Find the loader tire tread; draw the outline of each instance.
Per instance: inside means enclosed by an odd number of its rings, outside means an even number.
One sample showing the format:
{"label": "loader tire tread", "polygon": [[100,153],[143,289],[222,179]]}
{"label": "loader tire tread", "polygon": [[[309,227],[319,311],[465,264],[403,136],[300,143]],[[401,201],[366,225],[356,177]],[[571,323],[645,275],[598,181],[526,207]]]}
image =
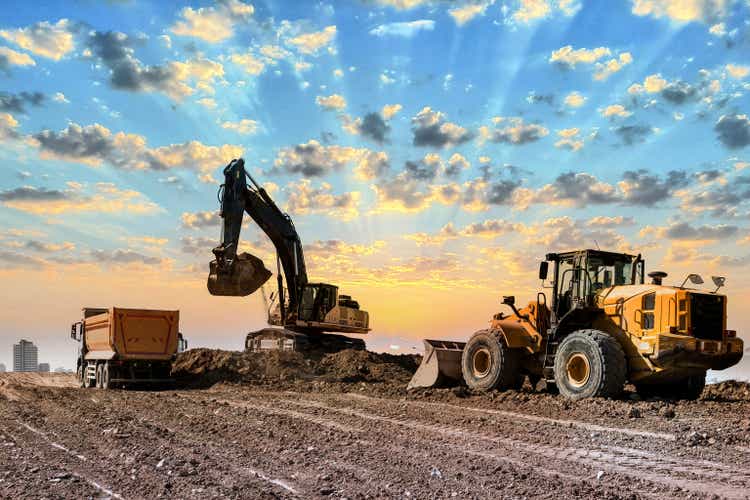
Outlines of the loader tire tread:
{"label": "loader tire tread", "polygon": [[[619,342],[610,334],[596,329],[582,329],[574,332],[565,337],[558,347],[555,362],[555,380],[561,394],[571,399],[581,399],[587,397],[615,398],[622,393],[627,377],[627,360],[623,349]],[[566,366],[568,355],[581,348],[591,357],[591,379],[581,388],[572,387],[566,380]]]}
{"label": "loader tire tread", "polygon": [[[462,355],[461,365],[464,380],[470,389],[485,392],[495,389],[499,390],[520,389],[524,381],[525,376],[521,371],[521,362],[519,353],[514,349],[509,348],[500,332],[490,329],[484,329],[474,333],[467,343]],[[473,356],[478,348],[485,348],[491,352],[492,362],[489,375],[483,377],[475,377],[472,370],[473,362]]]}

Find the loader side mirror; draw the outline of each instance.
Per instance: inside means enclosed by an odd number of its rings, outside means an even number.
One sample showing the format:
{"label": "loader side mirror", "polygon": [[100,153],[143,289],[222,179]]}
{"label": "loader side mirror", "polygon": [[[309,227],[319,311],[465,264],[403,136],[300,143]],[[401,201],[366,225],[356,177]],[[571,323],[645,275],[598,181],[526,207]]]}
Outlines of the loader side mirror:
{"label": "loader side mirror", "polygon": [[542,280],[546,280],[548,275],[548,262],[543,260],[540,264],[539,271],[539,279]]}

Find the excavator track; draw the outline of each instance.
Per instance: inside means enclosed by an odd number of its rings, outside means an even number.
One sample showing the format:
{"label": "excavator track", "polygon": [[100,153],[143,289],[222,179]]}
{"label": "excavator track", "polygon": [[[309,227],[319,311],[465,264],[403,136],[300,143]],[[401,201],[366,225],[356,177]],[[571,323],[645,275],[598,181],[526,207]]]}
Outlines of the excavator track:
{"label": "excavator track", "polygon": [[348,349],[365,350],[365,340],[329,333],[307,333],[297,332],[284,328],[264,328],[260,330],[249,332],[246,337],[245,350],[249,352],[264,352],[276,350],[281,350],[303,352],[314,352],[333,353]]}

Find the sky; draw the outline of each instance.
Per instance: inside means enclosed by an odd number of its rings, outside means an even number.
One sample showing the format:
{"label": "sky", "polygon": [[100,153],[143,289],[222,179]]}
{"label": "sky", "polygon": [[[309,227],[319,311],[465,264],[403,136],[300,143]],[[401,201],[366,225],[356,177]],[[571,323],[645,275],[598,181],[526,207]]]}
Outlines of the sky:
{"label": "sky", "polygon": [[[304,246],[311,280],[337,284],[370,312],[372,332],[365,337],[370,349],[419,352],[422,338],[466,339],[501,309],[500,296],[514,294],[521,303],[536,296],[538,263],[548,251],[595,248],[643,254],[648,270],[668,271],[667,283],[679,284],[688,273],[726,276],[730,327],[750,342],[750,193],[750,3],[746,0],[649,0],[593,2],[570,0],[362,0],[318,2],[233,0],[184,2],[79,0],[75,2],[17,2],[0,16],[0,274],[4,290],[0,321],[0,363],[11,365],[12,343],[23,337],[37,342],[40,361],[63,367],[74,366],[77,346],[67,334],[84,306],[180,309],[182,331],[192,346],[242,349],[246,332],[266,325],[262,294],[244,298],[210,297],[205,285],[211,253],[220,236],[217,195],[223,166],[243,156],[250,172],[293,217]],[[264,234],[249,222],[242,232],[242,247],[273,265],[273,249]],[[748,362],[722,376],[750,376]]]}

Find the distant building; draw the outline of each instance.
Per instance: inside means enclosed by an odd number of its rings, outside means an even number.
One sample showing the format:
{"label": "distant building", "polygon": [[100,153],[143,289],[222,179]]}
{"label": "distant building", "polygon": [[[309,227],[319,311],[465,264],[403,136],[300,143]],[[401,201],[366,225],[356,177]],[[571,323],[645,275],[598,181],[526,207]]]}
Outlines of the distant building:
{"label": "distant building", "polygon": [[14,344],[13,349],[13,370],[16,372],[34,372],[38,370],[38,349],[31,341],[25,340],[21,340],[18,344]]}
{"label": "distant building", "polygon": [[50,367],[49,363],[39,363],[38,367],[38,371],[41,372],[50,372]]}
{"label": "distant building", "polygon": [[0,363],[0,373],[5,372],[6,370],[6,366],[2,363]]}

